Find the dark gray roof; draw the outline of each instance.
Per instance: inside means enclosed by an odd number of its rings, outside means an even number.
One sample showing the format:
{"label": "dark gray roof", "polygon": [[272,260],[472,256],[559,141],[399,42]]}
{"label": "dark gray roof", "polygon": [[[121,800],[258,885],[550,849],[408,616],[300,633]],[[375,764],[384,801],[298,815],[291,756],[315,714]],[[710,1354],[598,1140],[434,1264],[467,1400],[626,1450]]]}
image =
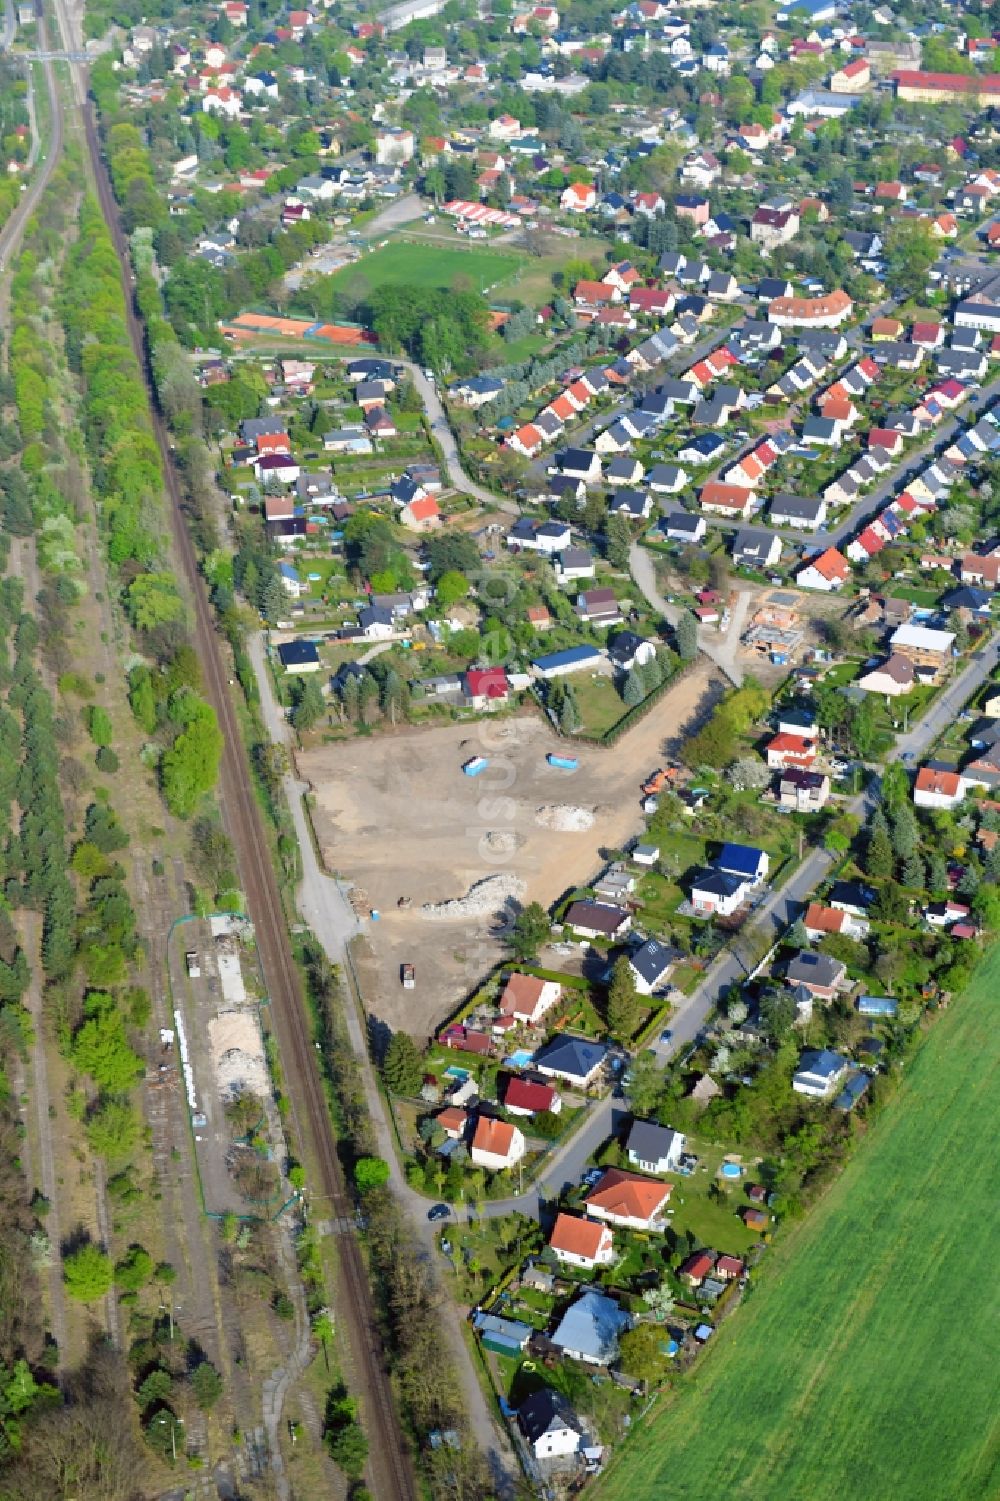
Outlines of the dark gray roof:
{"label": "dark gray roof", "polygon": [[790,984],[805,983],[828,987],[834,986],[844,974],[846,968],[842,961],[834,959],[831,955],[806,950],[800,953],[788,964],[787,977]]}
{"label": "dark gray roof", "polygon": [[682,957],[681,951],[655,939],[650,939],[641,948],[631,955],[630,962],[634,970],[647,984],[654,985],[660,980],[670,967]]}
{"label": "dark gray roof", "polygon": [[683,1140],[680,1134],[671,1129],[647,1121],[635,1121],[630,1131],[626,1145],[629,1152],[634,1154],[638,1160],[646,1162],[656,1162],[669,1156],[677,1139]]}

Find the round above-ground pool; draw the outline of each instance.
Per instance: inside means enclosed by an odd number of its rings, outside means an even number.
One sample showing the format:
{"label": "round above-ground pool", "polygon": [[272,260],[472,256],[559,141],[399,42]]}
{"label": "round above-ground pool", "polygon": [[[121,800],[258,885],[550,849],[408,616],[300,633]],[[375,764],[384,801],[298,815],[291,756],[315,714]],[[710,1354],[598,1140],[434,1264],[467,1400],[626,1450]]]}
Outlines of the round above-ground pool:
{"label": "round above-ground pool", "polygon": [[720,1173],[724,1178],[731,1179],[738,1179],[741,1175],[742,1169],[738,1164],[730,1162],[723,1162],[720,1168]]}

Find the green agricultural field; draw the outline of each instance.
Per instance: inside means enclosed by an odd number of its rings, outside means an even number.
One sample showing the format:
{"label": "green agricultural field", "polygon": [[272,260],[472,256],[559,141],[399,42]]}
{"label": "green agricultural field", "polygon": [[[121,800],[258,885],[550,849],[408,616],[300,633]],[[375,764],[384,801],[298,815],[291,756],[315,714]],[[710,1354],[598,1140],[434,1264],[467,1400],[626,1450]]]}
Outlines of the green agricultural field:
{"label": "green agricultural field", "polygon": [[967,991],[937,1023],[891,1105],[815,1212],[769,1253],[751,1298],[719,1332],[680,1392],[624,1445],[595,1493],[603,1501],[718,1501],[722,1497],[770,1501],[843,1501],[844,1497],[910,1501],[966,1501],[1000,1494],[1000,1304],[996,1280],[997,1202],[995,1147],[1000,1064],[1000,949],[993,949]]}
{"label": "green agricultural field", "polygon": [[452,246],[402,239],[396,239],[364,256],[358,261],[334,273],[339,280],[356,284],[363,278],[371,290],[389,284],[405,284],[426,287],[449,288],[460,278],[466,278],[471,289],[487,293],[499,283],[509,281],[524,262],[524,257],[513,252],[493,249],[483,242]]}

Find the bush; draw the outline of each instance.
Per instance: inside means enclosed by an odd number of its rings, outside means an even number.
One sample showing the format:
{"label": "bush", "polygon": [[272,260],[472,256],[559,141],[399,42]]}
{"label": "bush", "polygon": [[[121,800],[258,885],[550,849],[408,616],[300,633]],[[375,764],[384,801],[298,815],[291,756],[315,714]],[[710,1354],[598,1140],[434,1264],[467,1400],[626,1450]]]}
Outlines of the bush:
{"label": "bush", "polygon": [[70,1296],[82,1302],[94,1302],[105,1296],[111,1288],[114,1277],[114,1269],[110,1258],[95,1244],[88,1242],[63,1258],[63,1279]]}
{"label": "bush", "polygon": [[388,1183],[390,1175],[389,1164],[382,1158],[371,1156],[365,1156],[358,1159],[354,1169],[354,1179],[359,1192],[364,1195]]}
{"label": "bush", "polygon": [[111,748],[102,746],[97,751],[95,760],[97,769],[101,772],[107,774],[114,774],[119,768],[119,758]]}

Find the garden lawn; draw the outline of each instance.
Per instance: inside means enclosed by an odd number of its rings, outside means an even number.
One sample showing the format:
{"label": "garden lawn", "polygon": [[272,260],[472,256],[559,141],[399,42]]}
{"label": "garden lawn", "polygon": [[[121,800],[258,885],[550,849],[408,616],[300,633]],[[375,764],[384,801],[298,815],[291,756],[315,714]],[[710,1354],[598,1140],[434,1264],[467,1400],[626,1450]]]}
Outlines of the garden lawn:
{"label": "garden lawn", "polygon": [[996,1496],[1000,1487],[1000,1346],[997,1335],[995,1120],[1000,1070],[1000,947],[981,963],[967,991],[938,1019],[895,1098],[815,1212],[768,1254],[749,1302],[722,1327],[681,1392],[624,1445],[594,1494],[603,1501],[716,1500],[722,1497],[770,1501],[777,1496],[833,1501],[852,1496],[920,1501]]}
{"label": "garden lawn", "polygon": [[334,277],[364,278],[372,290],[388,284],[402,284],[449,289],[458,277],[468,278],[471,289],[486,293],[495,285],[512,277],[524,260],[522,256],[475,243],[452,247],[400,238],[364,256],[358,261],[334,273]]}

